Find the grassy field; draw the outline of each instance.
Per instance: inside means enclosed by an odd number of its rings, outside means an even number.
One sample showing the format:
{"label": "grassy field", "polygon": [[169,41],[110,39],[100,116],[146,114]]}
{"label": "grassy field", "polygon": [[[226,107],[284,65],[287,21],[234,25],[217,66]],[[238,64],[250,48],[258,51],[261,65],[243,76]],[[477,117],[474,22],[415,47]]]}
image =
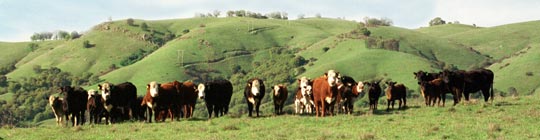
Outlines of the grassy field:
{"label": "grassy field", "polygon": [[51,119],[36,127],[28,128],[0,128],[0,137],[7,139],[142,139],[249,139],[540,139],[540,130],[536,128],[540,123],[538,119],[540,115],[540,99],[536,98],[537,93],[533,96],[507,97],[497,97],[493,103],[485,103],[481,101],[473,101],[453,107],[425,107],[420,99],[409,99],[408,109],[402,110],[393,110],[389,112],[383,111],[386,107],[383,102],[379,106],[379,110],[370,113],[366,107],[357,107],[353,115],[340,115],[323,118],[318,118],[311,116],[304,116],[290,115],[274,116],[263,113],[264,117],[252,118],[234,113],[228,116],[210,120],[199,118],[178,121],[148,124],[140,122],[131,122],[109,125],[87,125],[75,128],[67,127],[57,127]]}

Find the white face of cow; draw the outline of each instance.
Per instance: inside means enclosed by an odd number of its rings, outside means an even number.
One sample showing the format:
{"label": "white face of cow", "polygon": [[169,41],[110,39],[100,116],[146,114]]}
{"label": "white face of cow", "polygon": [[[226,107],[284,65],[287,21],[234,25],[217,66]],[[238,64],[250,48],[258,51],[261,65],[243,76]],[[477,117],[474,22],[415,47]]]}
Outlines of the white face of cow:
{"label": "white face of cow", "polygon": [[54,103],[56,99],[56,97],[52,95],[50,96],[49,96],[48,100],[49,98],[49,105],[52,106],[53,106]]}
{"label": "white face of cow", "polygon": [[327,81],[329,85],[333,87],[334,86],[336,86],[339,81],[338,73],[333,70],[329,70],[327,73]]}
{"label": "white face of cow", "polygon": [[99,92],[93,89],[89,89],[91,90],[88,90],[87,94],[88,92],[88,99],[89,99],[93,96],[97,95],[98,93]]}
{"label": "white face of cow", "polygon": [[253,82],[252,80],[251,87],[251,91],[254,96],[258,96],[256,95],[260,94],[260,85],[259,80],[254,80]]}
{"label": "white face of cow", "polygon": [[150,82],[148,85],[148,89],[150,93],[151,97],[157,97],[159,94],[159,84],[157,82],[153,81],[154,82]]}
{"label": "white face of cow", "polygon": [[277,85],[275,85],[274,88],[274,95],[277,96],[278,96],[280,91],[280,87]]}
{"label": "white face of cow", "polygon": [[359,93],[363,91],[364,87],[364,86],[363,82],[358,82],[357,86],[356,87],[356,88],[358,92]]}
{"label": "white face of cow", "polygon": [[204,99],[205,95],[205,88],[206,88],[204,84],[199,84],[197,88],[198,92],[198,96],[200,99]]}
{"label": "white face of cow", "polygon": [[108,100],[109,97],[110,99],[111,88],[111,84],[107,83],[105,83],[103,84],[99,87],[101,91],[102,97],[104,100]]}
{"label": "white face of cow", "polygon": [[312,94],[312,86],[308,85],[306,88],[305,95],[303,96],[307,95],[311,96]]}

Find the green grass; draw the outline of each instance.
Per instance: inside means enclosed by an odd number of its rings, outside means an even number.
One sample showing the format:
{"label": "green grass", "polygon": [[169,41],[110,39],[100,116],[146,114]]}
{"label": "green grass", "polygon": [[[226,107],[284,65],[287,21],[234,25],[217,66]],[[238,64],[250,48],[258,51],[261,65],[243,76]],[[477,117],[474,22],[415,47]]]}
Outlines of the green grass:
{"label": "green grass", "polygon": [[[516,53],[514,56],[499,63],[496,63],[490,66],[489,69],[493,70],[495,74],[495,78],[494,87],[499,90],[507,92],[510,87],[516,88],[519,94],[530,94],[536,89],[540,87],[540,83],[537,81],[540,81],[540,70],[536,66],[540,65],[540,48],[540,44],[532,44],[530,49],[525,49],[521,51],[525,53],[520,54]],[[533,74],[528,76],[527,73]]]}
{"label": "green grass", "polygon": [[487,104],[482,101],[474,101],[468,104],[463,104],[453,107],[425,107],[420,100],[415,99],[409,100],[409,108],[405,110],[393,110],[389,112],[381,110],[387,108],[381,103],[378,108],[382,109],[372,113],[365,107],[357,108],[354,115],[339,115],[331,117],[321,118],[310,116],[285,115],[279,116],[266,116],[258,118],[251,118],[244,115],[237,117],[228,116],[209,120],[199,118],[188,120],[147,124],[140,122],[131,122],[109,125],[87,125],[75,128],[67,127],[57,127],[51,119],[36,127],[28,128],[0,128],[0,137],[7,139],[134,139],[175,139],[179,138],[186,139],[464,139],[540,139],[540,132],[536,127],[540,124],[537,120],[540,115],[540,100],[534,96],[522,96],[517,98],[498,98],[492,103]]}
{"label": "green grass", "polygon": [[443,37],[452,35],[464,32],[480,29],[470,25],[460,24],[443,24],[445,25],[440,25],[428,27],[422,27],[415,30],[435,37]]}

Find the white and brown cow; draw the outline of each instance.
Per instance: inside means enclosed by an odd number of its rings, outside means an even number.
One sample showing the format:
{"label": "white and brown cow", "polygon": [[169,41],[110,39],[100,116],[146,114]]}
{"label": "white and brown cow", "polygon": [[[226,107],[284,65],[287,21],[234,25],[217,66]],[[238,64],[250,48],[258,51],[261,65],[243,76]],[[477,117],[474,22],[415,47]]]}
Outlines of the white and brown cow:
{"label": "white and brown cow", "polygon": [[278,115],[283,114],[283,108],[285,103],[288,96],[288,91],[286,86],[281,84],[277,85],[275,85],[273,89],[273,97],[275,110],[275,114]]}
{"label": "white and brown cow", "polygon": [[300,77],[302,78],[298,79],[299,85],[295,97],[295,102],[294,100],[295,106],[295,113],[298,114],[303,114],[304,112],[312,114],[314,106],[312,90],[312,84],[311,80],[306,77]]}
{"label": "white and brown cow", "polygon": [[333,70],[329,70],[325,75],[318,78],[314,80],[313,85],[313,93],[315,106],[316,116],[320,116],[324,117],[326,113],[333,115],[333,114],[332,110],[335,103],[338,92],[337,84],[339,81],[339,73]]}
{"label": "white and brown cow", "polygon": [[265,94],[265,86],[263,80],[257,78],[253,78],[253,79],[248,80],[246,87],[245,86],[244,96],[248,105],[249,113],[250,118],[252,115],[253,110],[255,109],[257,117],[259,116],[259,108],[262,100]]}
{"label": "white and brown cow", "polygon": [[48,97],[49,105],[51,108],[55,116],[57,125],[62,126],[64,123],[64,117],[66,117],[65,111],[63,107],[63,102],[64,102],[63,98],[56,97],[52,95]]}

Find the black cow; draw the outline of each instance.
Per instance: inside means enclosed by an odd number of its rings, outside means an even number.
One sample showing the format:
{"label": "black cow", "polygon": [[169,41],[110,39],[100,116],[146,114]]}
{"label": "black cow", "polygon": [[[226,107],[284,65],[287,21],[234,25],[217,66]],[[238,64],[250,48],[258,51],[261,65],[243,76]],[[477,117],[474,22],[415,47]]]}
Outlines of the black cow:
{"label": "black cow", "polygon": [[246,87],[245,86],[244,96],[248,105],[249,115],[251,117],[255,106],[255,109],[257,117],[259,116],[259,108],[262,100],[265,94],[265,86],[262,79],[254,78],[248,81]]}
{"label": "black cow", "polygon": [[116,85],[106,82],[98,86],[99,90],[101,91],[102,97],[104,100],[104,105],[106,112],[106,117],[107,123],[111,124],[113,121],[122,120],[127,120],[132,118],[132,104],[136,104],[137,93],[137,89],[132,83],[128,82],[123,83]]}
{"label": "black cow", "polygon": [[85,121],[85,114],[88,97],[87,91],[80,87],[77,87],[65,86],[60,88],[61,92],[64,96],[63,108],[67,111],[65,114],[67,119],[70,115],[72,118],[71,117],[72,126],[84,125]]}
{"label": "black cow", "polygon": [[382,91],[380,85],[379,86],[380,81],[375,81],[377,82],[364,82],[368,87],[368,96],[369,100],[370,110],[375,110],[377,109],[378,101]]}
{"label": "black cow", "polygon": [[338,88],[338,95],[337,100],[338,98],[338,108],[340,112],[350,114],[353,112],[354,100],[362,91],[364,86],[362,82],[356,83],[356,82],[352,77],[346,76],[341,76]]}
{"label": "black cow", "polygon": [[453,71],[446,70],[442,72],[441,76],[443,80],[449,87],[452,92],[456,95],[458,95],[458,100],[463,93],[466,101],[469,101],[469,94],[475,92],[482,91],[482,93],[486,102],[488,101],[491,96],[492,102],[494,97],[493,90],[493,86],[494,74],[491,70],[487,69],[476,69],[478,70],[465,71],[461,70]]}
{"label": "black cow", "polygon": [[231,82],[227,80],[213,80],[215,81],[211,81],[199,84],[197,88],[198,92],[198,95],[200,99],[204,99],[208,112],[208,117],[211,118],[213,111],[215,117],[223,116],[223,115],[228,113],[229,105],[233,91],[233,87]]}

